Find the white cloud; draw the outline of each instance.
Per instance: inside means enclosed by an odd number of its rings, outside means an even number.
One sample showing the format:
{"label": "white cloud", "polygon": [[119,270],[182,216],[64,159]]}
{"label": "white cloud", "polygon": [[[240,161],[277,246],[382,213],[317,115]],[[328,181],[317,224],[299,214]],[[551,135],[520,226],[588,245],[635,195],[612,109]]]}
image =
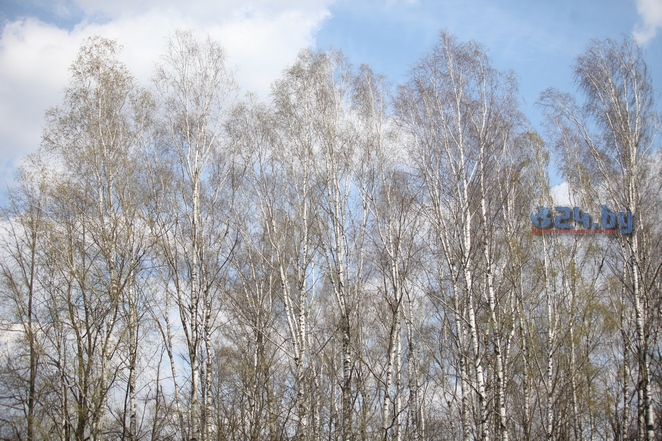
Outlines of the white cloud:
{"label": "white cloud", "polygon": [[302,48],[314,45],[315,32],[329,15],[328,7],[333,0],[286,0],[279,2],[264,0],[222,0],[218,1],[200,0],[148,0],[137,2],[133,0],[76,0],[75,6],[84,11],[86,18],[69,31],[34,19],[6,22],[0,33],[0,170],[6,183],[8,172],[14,168],[21,157],[36,150],[39,144],[45,110],[58,104],[68,81],[68,68],[75,56],[82,41],[88,36],[99,35],[116,39],[124,48],[120,56],[140,83],[148,85],[153,67],[162,53],[168,37],[176,28],[190,28],[200,35],[208,34],[219,41],[228,52],[230,64],[237,68],[238,81],[244,90],[249,90],[265,96],[271,84]]}
{"label": "white cloud", "polygon": [[76,53],[76,45],[71,44],[72,37],[65,32],[35,20],[28,20],[6,24],[0,42],[0,157],[5,167],[10,167],[16,159],[26,153],[34,151],[39,141],[44,111],[58,102],[62,88],[66,85],[67,75],[67,67]]}
{"label": "white cloud", "polygon": [[641,44],[645,44],[646,43],[655,37],[658,31],[662,26],[662,0],[636,0],[636,7],[641,19],[641,23],[637,25],[633,34],[635,39]]}
{"label": "white cloud", "polygon": [[213,30],[211,34],[223,43],[229,54],[232,63],[238,65],[238,79],[243,88],[266,95],[270,85],[294,59],[302,48],[314,46],[314,31],[327,15],[324,11],[316,14],[306,14],[299,11],[291,11],[282,13],[272,18],[261,16],[240,19]]}
{"label": "white cloud", "polygon": [[551,188],[551,195],[555,206],[574,206],[574,198],[571,192],[567,181],[565,181]]}

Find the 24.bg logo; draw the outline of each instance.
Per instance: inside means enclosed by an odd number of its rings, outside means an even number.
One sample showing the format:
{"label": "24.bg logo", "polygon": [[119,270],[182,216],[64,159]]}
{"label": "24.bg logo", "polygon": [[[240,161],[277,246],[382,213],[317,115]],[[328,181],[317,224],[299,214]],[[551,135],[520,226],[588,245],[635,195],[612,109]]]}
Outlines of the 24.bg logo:
{"label": "24.bg logo", "polygon": [[[631,212],[621,212],[615,213],[610,211],[606,206],[602,206],[601,217],[601,222],[593,222],[589,213],[584,212],[578,207],[571,208],[562,206],[557,206],[554,211],[544,207],[538,207],[537,211],[531,214],[530,218],[533,225],[532,233],[537,234],[616,234],[617,232],[623,234],[631,234],[633,227],[633,217]],[[576,229],[580,224],[584,228]]]}

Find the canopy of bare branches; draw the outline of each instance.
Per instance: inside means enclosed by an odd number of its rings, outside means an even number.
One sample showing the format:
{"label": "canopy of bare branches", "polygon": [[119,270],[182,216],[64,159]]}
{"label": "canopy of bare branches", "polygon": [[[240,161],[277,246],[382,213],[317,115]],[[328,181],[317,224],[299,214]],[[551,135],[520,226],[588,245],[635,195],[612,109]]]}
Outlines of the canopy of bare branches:
{"label": "canopy of bare branches", "polygon": [[[155,68],[152,84],[138,84],[119,60],[117,42],[100,38],[86,40],[71,67],[71,79],[60,106],[47,111],[40,151],[25,160],[2,213],[0,257],[0,438],[22,440],[493,440],[659,440],[662,428],[662,164],[653,89],[639,48],[633,40],[593,42],[575,63],[576,94],[549,89],[539,99],[549,131],[535,134],[521,110],[515,74],[494,68],[484,47],[441,32],[437,45],[412,68],[405,84],[393,85],[366,66],[352,67],[341,53],[304,50],[273,86],[269,100],[262,101],[239,90],[221,43],[180,30],[169,41]],[[533,234],[531,213],[543,206],[554,212],[548,174],[550,158],[555,158],[572,193],[577,228],[593,226],[587,214],[632,212],[631,234]]]}

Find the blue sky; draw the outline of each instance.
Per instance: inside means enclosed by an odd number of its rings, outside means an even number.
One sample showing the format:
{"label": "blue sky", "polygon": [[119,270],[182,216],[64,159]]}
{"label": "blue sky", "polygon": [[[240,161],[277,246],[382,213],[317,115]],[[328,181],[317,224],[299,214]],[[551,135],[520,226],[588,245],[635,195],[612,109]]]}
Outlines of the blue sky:
{"label": "blue sky", "polygon": [[553,86],[566,91],[573,91],[571,65],[592,38],[618,38],[633,33],[644,49],[656,91],[662,91],[662,35],[657,35],[662,22],[662,0],[437,0],[42,0],[0,0],[0,185],[5,188],[22,157],[38,148],[45,110],[59,103],[68,81],[68,69],[82,40],[90,35],[101,35],[117,39],[124,47],[122,58],[139,81],[147,85],[153,65],[158,59],[169,33],[183,26],[218,39],[228,52],[243,87],[266,98],[271,83],[291,63],[301,48],[341,49],[354,64],[368,64],[395,83],[406,81],[407,71],[436,43],[440,30],[450,31],[461,40],[475,40],[486,46],[496,68],[514,70],[519,80],[525,111],[535,130],[540,130],[540,112],[534,105],[543,89]]}
{"label": "blue sky", "polygon": [[[406,80],[407,70],[437,41],[440,29],[448,30],[463,40],[475,40],[488,48],[490,57],[497,68],[514,71],[518,78],[527,113],[535,126],[539,120],[539,113],[534,104],[543,90],[550,87],[573,91],[571,66],[576,56],[582,52],[591,39],[620,38],[635,31],[642,22],[634,1],[622,0],[565,0],[543,1],[507,0],[494,1],[480,0],[467,0],[421,1],[413,4],[375,1],[360,2],[362,6],[355,6],[351,0],[342,0],[331,7],[333,15],[317,33],[316,42],[322,48],[339,47],[356,63],[365,62],[397,82]],[[659,36],[644,43],[649,65],[658,89],[662,87],[662,45]]]}

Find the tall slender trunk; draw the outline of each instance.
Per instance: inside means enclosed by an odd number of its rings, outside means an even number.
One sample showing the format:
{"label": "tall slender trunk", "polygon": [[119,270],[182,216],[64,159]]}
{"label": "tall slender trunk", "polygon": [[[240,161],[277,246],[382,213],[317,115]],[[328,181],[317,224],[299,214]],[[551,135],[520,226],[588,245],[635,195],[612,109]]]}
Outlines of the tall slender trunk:
{"label": "tall slender trunk", "polygon": [[132,281],[130,282],[128,288],[129,318],[128,322],[129,334],[129,352],[127,388],[129,403],[128,407],[129,419],[129,423],[128,440],[135,441],[137,434],[137,419],[136,390],[136,378],[137,374],[136,369],[138,341],[138,325],[135,294],[135,288]]}
{"label": "tall slender trunk", "polygon": [[574,327],[573,320],[570,320],[569,326],[570,350],[570,382],[572,391],[571,394],[572,420],[573,431],[575,439],[581,439],[582,428],[579,413],[579,408],[577,396],[577,375],[576,371],[577,367],[576,358],[576,349]]}
{"label": "tall slender trunk", "polygon": [[190,321],[190,339],[188,343],[188,348],[191,370],[190,413],[191,441],[201,441],[201,436],[200,383],[200,370],[199,349],[201,337],[201,331],[199,322],[201,294],[200,273],[199,267],[200,263],[200,227],[201,211],[200,200],[200,172],[197,168],[199,151],[195,151],[195,157],[192,162],[196,165],[191,177],[193,187],[191,221],[191,225],[190,271],[190,304],[188,305]]}
{"label": "tall slender trunk", "polygon": [[35,436],[34,431],[36,396],[36,383],[38,358],[36,346],[36,338],[33,326],[33,307],[34,285],[37,232],[33,226],[30,242],[30,247],[31,259],[29,271],[28,289],[27,324],[27,334],[29,345],[29,373],[28,396],[27,423],[27,437],[28,441],[33,441]]}
{"label": "tall slender trunk", "polygon": [[626,290],[625,284],[621,284],[621,297],[620,330],[623,347],[622,346],[623,365],[620,378],[621,382],[621,391],[623,404],[623,408],[621,420],[620,440],[624,440],[628,439],[630,412],[629,385],[631,373],[630,364],[630,356],[631,350],[630,339],[627,334],[626,325],[626,300],[625,296]]}
{"label": "tall slender trunk", "polygon": [[[471,342],[473,366],[475,374],[473,387],[477,391],[480,417],[480,437],[482,441],[489,441],[490,436],[488,425],[488,411],[483,369],[475,311],[475,296],[473,284],[473,272],[471,269],[471,259],[470,254],[471,246],[471,223],[469,211],[469,207],[467,205],[464,223],[464,231],[463,236],[465,253],[463,270],[465,286],[465,290],[467,297],[467,304],[469,335]],[[468,185],[465,181],[465,189]],[[464,194],[467,196],[467,189]]]}
{"label": "tall slender trunk", "polygon": [[465,328],[463,324],[464,320],[462,316],[462,310],[460,304],[459,291],[459,287],[454,287],[454,296],[453,294],[455,326],[457,334],[458,356],[460,379],[460,398],[461,406],[460,413],[462,428],[463,440],[471,440],[471,427],[469,419],[469,410],[470,390],[468,382],[467,362],[468,358],[466,351],[466,339]]}
{"label": "tall slender trunk", "polygon": [[[483,254],[485,266],[485,279],[487,290],[490,315],[491,332],[494,346],[494,355],[496,363],[496,375],[497,401],[499,420],[498,434],[500,435],[502,441],[509,441],[509,435],[507,425],[507,414],[506,407],[505,386],[504,363],[502,351],[502,336],[497,334],[498,328],[496,297],[494,284],[493,263],[493,256],[490,248],[492,240],[490,233],[488,229],[492,222],[488,217],[487,208],[487,192],[485,180],[485,169],[483,148],[481,148],[481,167],[480,174],[481,196],[481,210],[483,230]],[[487,424],[487,415],[483,415],[483,424]]]}
{"label": "tall slender trunk", "polygon": [[174,342],[172,334],[172,328],[169,317],[170,301],[169,303],[170,293],[166,291],[165,298],[165,311],[164,316],[166,325],[165,338],[165,343],[171,371],[173,386],[173,397],[175,412],[178,418],[180,434],[183,440],[186,438],[186,431],[184,415],[182,410],[180,394],[180,390],[178,382],[178,378],[175,361],[175,356],[173,348]]}
{"label": "tall slender trunk", "polygon": [[646,316],[646,312],[643,307],[644,302],[640,279],[639,269],[640,265],[638,261],[639,255],[639,251],[637,234],[635,232],[632,237],[631,246],[631,253],[626,262],[632,277],[632,287],[634,300],[635,316],[636,338],[637,344],[636,349],[638,373],[638,384],[637,388],[638,402],[638,416],[639,438],[647,441],[651,441],[655,439],[654,427],[654,419],[651,393],[649,352],[648,341],[645,328]]}
{"label": "tall slender trunk", "polygon": [[[577,395],[577,361],[575,336],[574,313],[576,306],[575,298],[577,293],[577,288],[576,283],[577,277],[577,252],[573,250],[572,257],[572,267],[570,271],[566,271],[565,282],[566,297],[570,298],[570,304],[568,305],[569,319],[567,324],[570,342],[570,364],[569,368],[570,372],[572,416],[572,426],[575,439],[582,439],[583,430],[579,413],[579,407]],[[564,260],[562,256],[563,267],[567,268]],[[570,282],[567,281],[570,276]]]}
{"label": "tall slender trunk", "polygon": [[69,405],[69,398],[67,388],[68,381],[66,377],[65,368],[68,364],[67,359],[66,343],[63,334],[59,320],[56,325],[58,334],[57,339],[57,361],[58,375],[60,383],[60,411],[59,418],[60,428],[59,433],[61,441],[67,440],[67,441],[71,439],[71,426],[69,422],[69,417],[68,413]]}
{"label": "tall slender trunk", "polygon": [[333,243],[329,244],[332,248],[331,255],[326,258],[330,264],[331,278],[336,299],[338,303],[340,318],[339,328],[341,335],[341,351],[342,369],[341,392],[341,434],[343,441],[353,440],[353,423],[352,386],[351,382],[352,372],[352,341],[350,316],[353,305],[347,279],[348,275],[346,265],[347,255],[345,229],[345,204],[346,196],[343,192],[337,168],[340,164],[336,163],[337,160],[330,151],[325,152],[326,168],[329,174],[327,185],[331,218]]}
{"label": "tall slender trunk", "polygon": [[[524,362],[522,384],[523,382],[523,399],[524,413],[523,432],[524,436],[523,439],[527,440],[531,440],[531,431],[532,425],[531,416],[531,391],[529,373],[530,369],[529,361],[531,356],[530,355],[528,343],[528,333],[525,333],[523,329],[524,325],[520,324],[520,336],[522,343],[522,351],[524,355]],[[520,312],[523,321],[524,319],[523,315],[524,313],[521,309]]]}
{"label": "tall slender trunk", "polygon": [[[394,408],[395,414],[395,441],[401,441],[402,437],[402,395],[401,391],[402,379],[402,339],[400,335],[400,329],[398,329],[398,333],[396,355],[396,361],[395,366],[396,370],[395,393],[396,395]],[[399,322],[397,327],[400,328]]]}
{"label": "tall slender trunk", "polygon": [[[308,404],[310,401],[310,392],[306,378],[307,358],[307,293],[304,285],[299,287],[299,304],[298,327],[299,353],[297,365],[297,400],[299,407],[301,431],[305,439],[309,439],[310,435],[309,430],[309,409]],[[305,285],[305,273],[300,283]]]}
{"label": "tall slender trunk", "polygon": [[[401,337],[400,310],[402,302],[402,288],[399,282],[399,275],[397,263],[393,261],[394,254],[391,247],[389,254],[392,256],[391,262],[390,275],[393,294],[393,299],[389,299],[392,315],[387,352],[386,377],[384,388],[384,400],[382,404],[382,422],[383,440],[388,439],[388,435],[389,429],[394,425],[394,419],[389,417],[390,403],[394,403],[394,416],[398,419],[400,413],[395,401],[399,400],[400,394],[399,385],[396,385],[394,396],[396,397],[392,398],[393,378],[394,370],[400,376],[400,353]],[[399,434],[398,422],[395,422],[395,431]]]}
{"label": "tall slender trunk", "polygon": [[546,406],[546,419],[545,423],[546,437],[549,440],[553,440],[554,416],[553,408],[554,400],[553,381],[554,365],[555,325],[554,318],[554,302],[551,280],[551,272],[550,265],[547,253],[548,251],[546,238],[543,236],[543,258],[546,299],[547,325],[547,358],[545,382],[546,397],[547,401]]}
{"label": "tall slender trunk", "polygon": [[412,441],[418,441],[425,438],[424,433],[424,429],[420,391],[419,377],[418,356],[415,342],[412,315],[412,304],[411,297],[407,294],[409,309],[408,315],[405,309],[405,321],[409,354],[408,365],[409,373],[408,377],[410,393],[411,411],[412,437]]}
{"label": "tall slender trunk", "polygon": [[[399,344],[400,322],[399,302],[396,300],[396,304],[391,307],[396,309],[393,312],[392,321],[389,334],[389,342],[387,350],[387,354],[386,377],[384,387],[384,394],[382,406],[382,422],[383,440],[387,441],[389,430],[393,424],[393,418],[390,417],[390,405],[393,401],[391,389],[393,385],[393,372],[395,368],[396,359],[396,355],[398,351],[397,345]],[[394,415],[398,415],[397,409],[394,409]],[[396,395],[399,395],[399,393],[396,388]]]}
{"label": "tall slender trunk", "polygon": [[[470,179],[465,149],[462,127],[463,112],[460,108],[463,104],[459,95],[455,104],[459,107],[456,110],[457,126],[460,130],[457,145],[459,152],[459,174],[461,181],[458,186],[460,205],[462,212],[462,270],[464,278],[468,317],[469,336],[471,340],[472,356],[474,372],[474,382],[472,386],[478,395],[480,422],[479,432],[482,441],[489,441],[490,436],[488,425],[488,406],[485,387],[483,367],[475,311],[475,290],[473,284],[474,280],[472,251],[473,241],[471,230],[473,218],[470,203]],[[449,160],[454,155],[449,154]]]}
{"label": "tall slender trunk", "polygon": [[213,359],[213,350],[211,337],[212,331],[212,305],[211,294],[205,288],[204,319],[203,330],[204,336],[205,372],[204,385],[203,389],[205,393],[204,402],[204,407],[202,411],[202,431],[203,440],[211,440],[212,433],[211,420],[211,415],[213,407],[212,381]]}
{"label": "tall slender trunk", "polygon": [[352,419],[353,413],[351,383],[351,339],[349,318],[346,314],[341,320],[342,338],[342,384],[341,388],[342,398],[342,436],[344,441],[350,441],[353,437],[353,426]]}

